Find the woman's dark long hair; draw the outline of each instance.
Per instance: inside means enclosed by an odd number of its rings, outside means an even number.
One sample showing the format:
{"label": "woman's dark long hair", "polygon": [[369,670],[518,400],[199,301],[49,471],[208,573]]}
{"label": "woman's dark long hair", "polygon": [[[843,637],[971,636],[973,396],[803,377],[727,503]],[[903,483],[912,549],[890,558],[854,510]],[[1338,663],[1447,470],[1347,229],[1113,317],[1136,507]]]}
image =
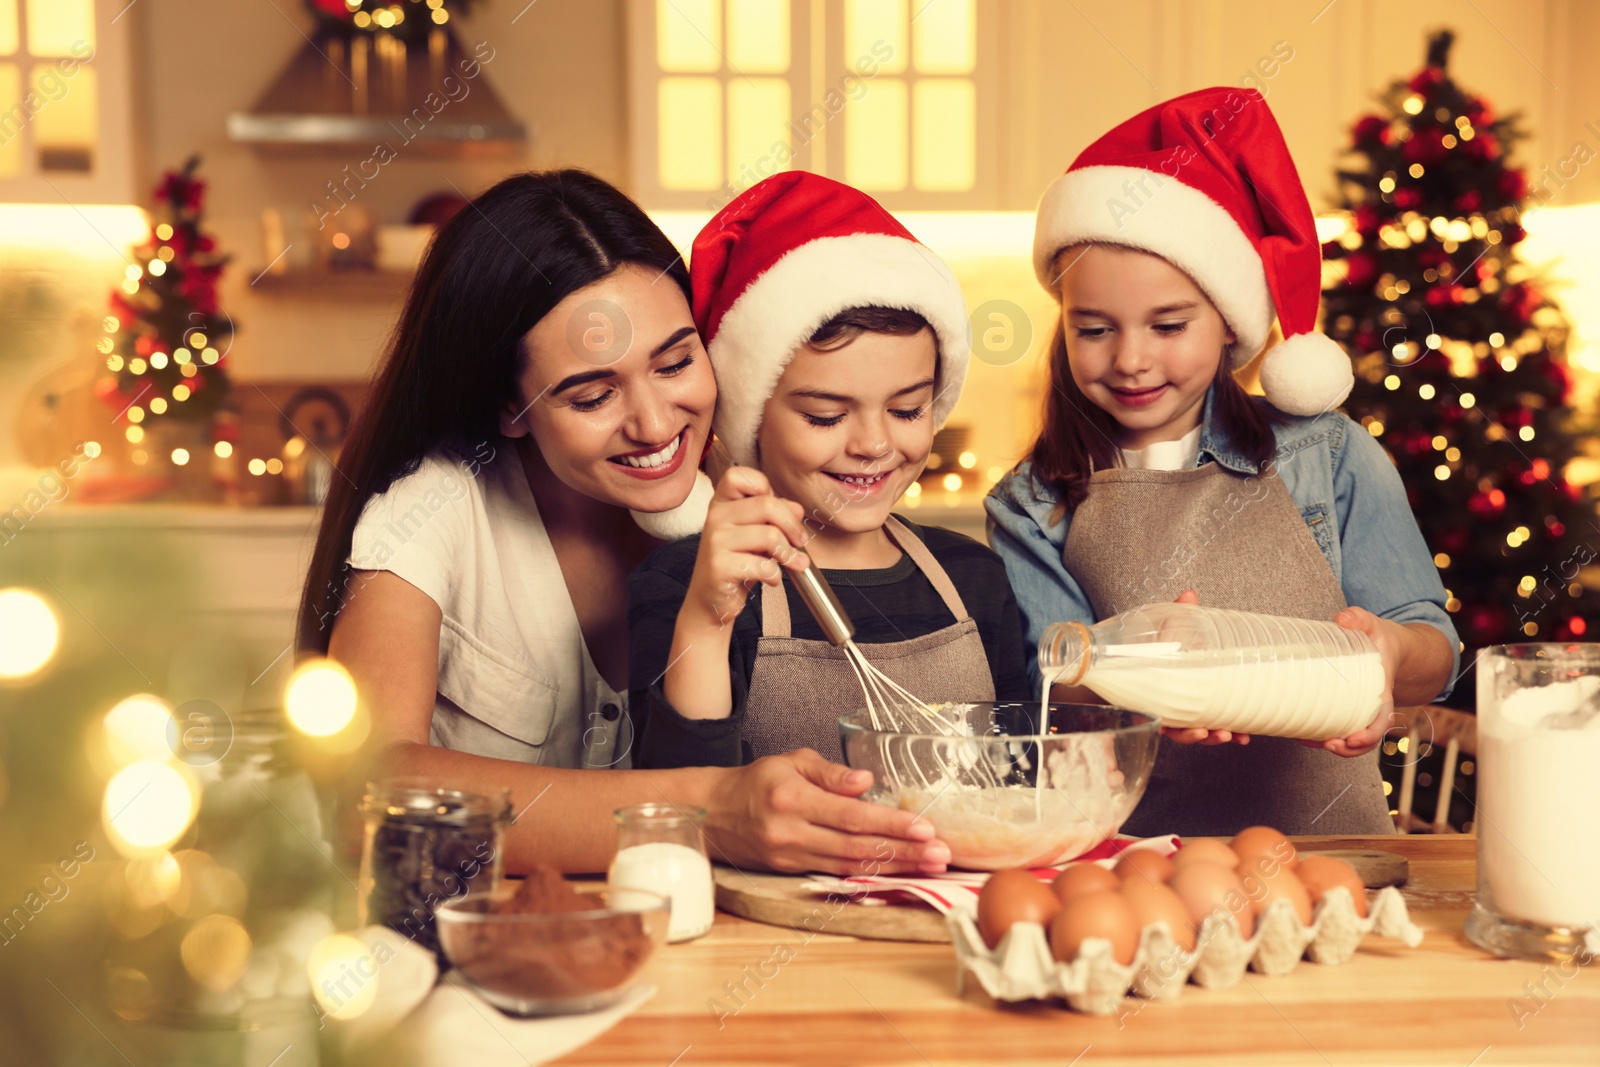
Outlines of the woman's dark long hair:
{"label": "woman's dark long hair", "polygon": [[384,361],[341,454],[326,502],[298,614],[297,645],[301,651],[326,653],[334,619],[345,603],[353,531],[367,501],[413,470],[430,451],[445,450],[465,459],[499,437],[499,417],[507,404],[520,402],[519,383],[526,362],[521,340],[560,300],[631,262],[668,276],[689,296],[689,277],[680,253],[647,215],[623,193],[590,173],[571,169],[518,175],[500,182],[461,210],[439,231],[419,269]]}
{"label": "woman's dark long hair", "polygon": [[[1071,373],[1066,344],[1064,322],[1058,320],[1049,349],[1049,389],[1046,396],[1042,429],[1032,449],[1033,478],[1042,486],[1054,491],[1061,501],[1055,517],[1076,509],[1086,497],[1092,472],[1114,467],[1119,449],[1117,441],[1121,428],[1113,416],[1089,399],[1078,386]],[[1214,382],[1214,417],[1227,427],[1234,445],[1262,471],[1275,454],[1276,444],[1270,414],[1236,382],[1231,372],[1229,353],[1223,353]]]}

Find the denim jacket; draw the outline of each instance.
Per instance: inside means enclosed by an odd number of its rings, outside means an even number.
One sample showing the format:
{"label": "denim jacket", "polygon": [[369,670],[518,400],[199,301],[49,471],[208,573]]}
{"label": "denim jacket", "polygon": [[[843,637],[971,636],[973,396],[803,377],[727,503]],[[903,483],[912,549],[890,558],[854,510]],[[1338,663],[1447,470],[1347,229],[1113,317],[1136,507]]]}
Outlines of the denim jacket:
{"label": "denim jacket", "polygon": [[[1446,593],[1407,501],[1399,475],[1377,441],[1340,411],[1274,424],[1277,447],[1273,464],[1340,584],[1347,602],[1396,623],[1426,622],[1443,632],[1453,652],[1452,679],[1459,668],[1460,644],[1445,607]],[[1025,638],[1033,648],[1048,624],[1063,621],[1098,622],[1087,596],[1064,566],[1062,555],[1072,515],[1052,524],[1052,513],[1061,501],[1055,492],[1033,480],[1031,459],[1022,461],[992,489],[985,501],[990,545],[1003,558],[1023,619]],[[1257,475],[1253,463],[1234,449],[1226,428],[1213,421],[1213,396],[1207,395],[1196,467],[1210,460],[1245,477]],[[1036,657],[1028,657],[1033,686],[1042,683]]]}

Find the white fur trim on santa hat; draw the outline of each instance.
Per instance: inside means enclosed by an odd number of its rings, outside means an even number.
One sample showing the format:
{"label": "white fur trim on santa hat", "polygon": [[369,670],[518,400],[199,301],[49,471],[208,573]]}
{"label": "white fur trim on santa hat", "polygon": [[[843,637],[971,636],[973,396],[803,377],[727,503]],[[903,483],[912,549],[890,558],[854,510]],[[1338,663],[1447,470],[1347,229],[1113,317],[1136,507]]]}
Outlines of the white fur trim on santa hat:
{"label": "white fur trim on santa hat", "polygon": [[1053,263],[1061,249],[1085,242],[1113,244],[1155,253],[1185,271],[1206,294],[1238,338],[1234,351],[1235,367],[1249,361],[1266,341],[1276,314],[1260,258],[1252,242],[1227,210],[1198,190],[1174,177],[1137,167],[1091,166],[1067,172],[1047,189],[1038,205],[1033,255],[1037,278],[1046,289],[1056,294],[1058,278],[1052,275],[1067,265]]}
{"label": "white fur trim on santa hat", "polygon": [[941,259],[916,242],[884,234],[857,234],[816,239],[787,253],[746,287],[725,313],[708,347],[719,388],[715,430],[738,464],[755,465],[756,439],[766,405],[794,351],[835,314],[854,307],[877,306],[913,310],[929,321],[939,342],[938,392],[932,409],[934,430],[941,428],[963,390],[970,350],[967,315],[959,283]]}
{"label": "white fur trim on santa hat", "polygon": [[1303,416],[1314,416],[1336,409],[1349,396],[1354,380],[1351,358],[1337,343],[1320,333],[1305,333],[1289,337],[1269,350],[1263,360],[1260,376],[1263,389],[1269,402],[1286,413]]}
{"label": "white fur trim on santa hat", "polygon": [[680,540],[701,532],[714,494],[714,487],[705,472],[697,472],[690,494],[681,505],[666,511],[653,513],[637,511],[630,512],[636,524],[648,534],[659,539],[669,541]]}

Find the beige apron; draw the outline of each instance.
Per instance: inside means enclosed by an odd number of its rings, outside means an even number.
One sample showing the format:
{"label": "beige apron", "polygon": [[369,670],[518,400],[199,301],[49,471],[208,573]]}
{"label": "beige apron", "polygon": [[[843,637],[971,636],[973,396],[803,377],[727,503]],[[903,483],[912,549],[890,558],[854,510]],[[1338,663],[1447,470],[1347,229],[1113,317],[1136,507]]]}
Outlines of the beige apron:
{"label": "beige apron", "polygon": [[[813,747],[829,760],[842,762],[837,726],[837,717],[865,706],[860,684],[841,650],[824,641],[792,638],[787,592],[783,587],[762,585],[762,631],[748,693],[743,737],[755,758],[803,747]],[[980,633],[951,580],[920,538],[891,516],[884,529],[927,578],[957,622],[918,638],[860,646],[873,666],[925,701],[992,701],[995,696],[992,676]]]}
{"label": "beige apron", "polygon": [[[1186,589],[1195,589],[1203,605],[1291,617],[1330,620],[1347,602],[1309,524],[1330,522],[1320,509],[1303,516],[1275,471],[1258,477],[1239,476],[1213,463],[1177,471],[1120,468],[1094,473],[1086,499],[1073,514],[1062,561],[1082,587],[1099,619],[1145,603],[1173,600]],[[1230,835],[1249,825],[1268,824],[1290,834],[1369,834],[1394,832],[1375,752],[1351,760],[1283,738],[1253,736],[1248,745],[1184,746],[1163,738],[1147,792],[1122,832],[1144,836],[1166,833],[1200,836]]]}

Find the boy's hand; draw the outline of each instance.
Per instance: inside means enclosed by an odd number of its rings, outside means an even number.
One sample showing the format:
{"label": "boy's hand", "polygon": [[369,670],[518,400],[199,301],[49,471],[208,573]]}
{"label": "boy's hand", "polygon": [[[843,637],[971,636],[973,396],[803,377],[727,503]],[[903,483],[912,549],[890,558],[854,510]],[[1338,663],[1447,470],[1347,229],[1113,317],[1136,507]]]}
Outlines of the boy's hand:
{"label": "boy's hand", "polygon": [[[1250,735],[1226,730],[1211,730],[1195,727],[1163,727],[1161,729],[1162,734],[1176,743],[1185,745],[1198,744],[1213,746],[1232,742],[1242,745],[1249,745]],[[1186,590],[1173,602],[1181,604],[1199,605],[1199,595],[1193,590]]]}
{"label": "boy's hand", "polygon": [[783,569],[804,570],[809,560],[802,550],[807,540],[801,504],[775,497],[766,476],[751,467],[731,467],[719,482],[705,522],[693,574],[678,621],[703,629],[720,628],[738,615],[756,583],[780,584]]}

